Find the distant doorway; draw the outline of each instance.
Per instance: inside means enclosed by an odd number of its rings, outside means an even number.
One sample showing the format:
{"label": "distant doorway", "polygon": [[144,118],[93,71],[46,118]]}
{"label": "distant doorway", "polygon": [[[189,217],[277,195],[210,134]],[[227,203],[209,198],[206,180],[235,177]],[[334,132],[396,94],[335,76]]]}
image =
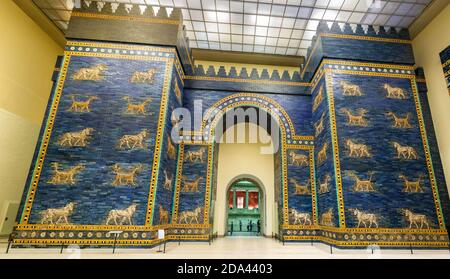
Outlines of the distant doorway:
{"label": "distant doorway", "polygon": [[263,207],[263,198],[264,194],[261,188],[256,181],[247,178],[243,178],[236,181],[231,184],[227,193],[227,216],[226,220],[227,234],[229,236],[257,236],[261,235],[263,220],[261,212],[264,212]]}
{"label": "distant doorway", "polygon": [[[281,175],[276,175],[279,170],[279,163],[280,153],[272,154],[262,154],[260,149],[268,145],[265,143],[225,143],[216,144],[215,150],[217,150],[216,172],[215,185],[212,192],[213,200],[211,204],[213,220],[212,220],[214,232],[221,236],[229,236],[229,231],[228,212],[230,207],[229,204],[229,191],[233,185],[242,181],[250,181],[259,188],[258,205],[258,209],[260,216],[261,235],[268,236],[272,236],[278,232],[279,223],[278,216],[279,205],[275,197],[279,195],[276,185],[280,186],[279,179]],[[269,137],[265,129],[253,123],[239,123],[228,129],[224,134],[225,137],[229,131],[235,127],[244,126],[246,130],[255,129]],[[239,222],[233,223],[233,231],[239,230]],[[246,222],[242,223],[242,231],[246,231]],[[257,230],[257,225],[253,223],[252,230]],[[246,202],[244,197],[243,203],[245,206]],[[252,197],[257,194],[251,194]]]}

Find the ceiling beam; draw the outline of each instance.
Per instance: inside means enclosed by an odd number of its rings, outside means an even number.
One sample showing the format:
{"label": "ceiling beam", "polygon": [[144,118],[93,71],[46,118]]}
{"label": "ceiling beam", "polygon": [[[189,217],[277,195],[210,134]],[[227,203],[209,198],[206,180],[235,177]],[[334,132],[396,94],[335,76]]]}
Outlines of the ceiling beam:
{"label": "ceiling beam", "polygon": [[215,61],[220,62],[248,64],[253,64],[270,65],[279,66],[298,67],[305,62],[303,56],[278,55],[244,52],[228,51],[216,50],[204,49],[192,48],[192,55],[196,60]]}
{"label": "ceiling beam", "polygon": [[[434,0],[425,9],[420,16],[416,18],[410,26],[409,28],[409,32],[412,40],[413,39],[433,20],[450,2],[448,1],[450,0]],[[448,27],[443,27],[446,28]]]}
{"label": "ceiling beam", "polygon": [[63,48],[66,44],[66,40],[63,33],[61,31],[31,0],[13,0],[19,8],[20,8],[45,32],[60,46]]}

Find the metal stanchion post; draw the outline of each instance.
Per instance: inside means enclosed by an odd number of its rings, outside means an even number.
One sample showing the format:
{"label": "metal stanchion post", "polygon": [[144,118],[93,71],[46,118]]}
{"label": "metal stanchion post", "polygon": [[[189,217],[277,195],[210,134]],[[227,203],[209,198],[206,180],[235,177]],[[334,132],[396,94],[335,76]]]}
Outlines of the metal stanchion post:
{"label": "metal stanchion post", "polygon": [[117,240],[117,235],[119,234],[115,234],[114,239],[113,249],[112,253],[114,254],[115,252]]}
{"label": "metal stanchion post", "polygon": [[157,251],[158,253],[162,252],[161,247],[161,243],[159,243],[158,246],[158,250]]}
{"label": "metal stanchion post", "polygon": [[333,254],[333,248],[331,244],[330,245],[330,253]]}
{"label": "metal stanchion post", "polygon": [[64,241],[62,241],[61,244],[60,254],[64,253],[63,252],[64,246]]}
{"label": "metal stanchion post", "polygon": [[11,242],[13,241],[13,233],[11,233],[8,238],[8,242],[6,252],[6,254],[8,254],[11,246]]}
{"label": "metal stanchion post", "polygon": [[159,243],[157,252],[163,252],[161,249],[161,245],[163,242],[164,246],[164,252],[165,254],[165,244],[167,240],[166,239],[166,234],[164,229],[158,229],[158,239],[162,241],[160,242]]}
{"label": "metal stanchion post", "polygon": [[112,253],[114,254],[116,249],[117,240],[118,236],[124,231],[111,231],[108,233],[113,234],[114,234],[114,240]]}
{"label": "metal stanchion post", "polygon": [[412,255],[413,253],[413,249],[411,244],[410,243],[410,249]]}

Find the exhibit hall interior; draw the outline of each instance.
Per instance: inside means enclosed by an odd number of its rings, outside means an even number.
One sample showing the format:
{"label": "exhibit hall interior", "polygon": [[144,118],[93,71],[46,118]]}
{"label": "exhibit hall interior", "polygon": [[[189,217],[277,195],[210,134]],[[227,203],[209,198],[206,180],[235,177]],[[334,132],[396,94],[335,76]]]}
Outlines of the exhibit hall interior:
{"label": "exhibit hall interior", "polygon": [[1,92],[0,97],[0,247],[0,258],[134,257],[153,258],[362,258],[374,255],[389,258],[449,258],[450,204],[449,194],[450,162],[450,2],[446,0],[244,0],[120,0],[97,1],[75,0],[4,0],[0,9],[1,50],[0,67]]}

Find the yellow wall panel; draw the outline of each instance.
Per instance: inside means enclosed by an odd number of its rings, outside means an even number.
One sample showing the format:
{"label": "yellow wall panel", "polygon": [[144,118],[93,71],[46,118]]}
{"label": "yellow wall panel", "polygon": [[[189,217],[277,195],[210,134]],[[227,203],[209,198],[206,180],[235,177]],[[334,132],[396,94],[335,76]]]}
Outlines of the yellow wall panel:
{"label": "yellow wall panel", "polygon": [[450,126],[449,122],[450,116],[450,99],[439,55],[440,52],[450,45],[450,29],[447,27],[450,26],[450,4],[437,16],[416,36],[412,42],[416,62],[416,66],[423,67],[424,69],[428,91],[428,97],[437,139],[448,188],[450,184]]}
{"label": "yellow wall panel", "polygon": [[0,47],[0,124],[2,131],[0,138],[0,219],[0,228],[1,228],[7,200],[19,201],[22,193],[41,124],[51,89],[52,83],[51,78],[57,56],[62,54],[63,50],[30,18],[11,0],[3,0],[0,9],[0,34],[2,34],[2,40]]}

